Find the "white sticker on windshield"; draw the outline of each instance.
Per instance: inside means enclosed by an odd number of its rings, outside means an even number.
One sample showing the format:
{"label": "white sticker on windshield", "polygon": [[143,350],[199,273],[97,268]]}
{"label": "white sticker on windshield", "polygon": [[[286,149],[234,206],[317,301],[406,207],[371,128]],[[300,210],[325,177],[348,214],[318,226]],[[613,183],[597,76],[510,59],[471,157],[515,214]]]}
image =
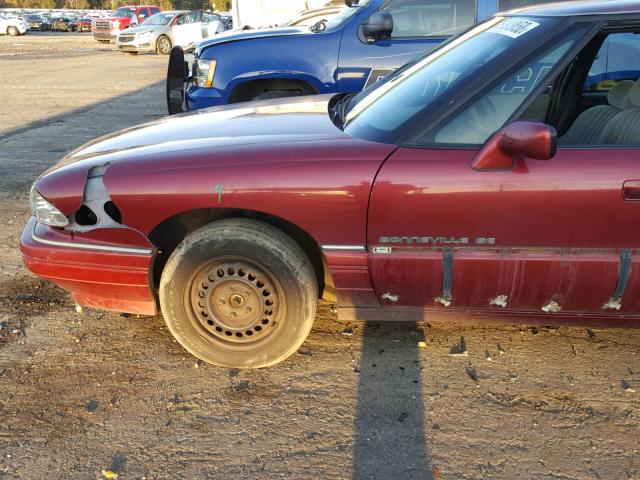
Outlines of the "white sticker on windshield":
{"label": "white sticker on windshield", "polygon": [[487,31],[507,36],[513,38],[517,38],[539,26],[541,24],[530,20],[515,18],[511,18],[504,21],[488,30]]}

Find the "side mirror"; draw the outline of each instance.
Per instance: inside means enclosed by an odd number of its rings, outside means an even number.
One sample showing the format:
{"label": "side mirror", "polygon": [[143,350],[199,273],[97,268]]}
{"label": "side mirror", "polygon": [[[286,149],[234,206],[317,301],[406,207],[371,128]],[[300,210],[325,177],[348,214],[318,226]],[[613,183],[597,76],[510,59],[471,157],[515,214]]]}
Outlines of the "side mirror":
{"label": "side mirror", "polygon": [[554,157],[557,149],[557,133],[555,128],[540,122],[528,121],[517,121],[506,126],[491,137],[473,160],[472,165],[473,170],[504,170],[513,168],[517,159],[524,157],[542,160],[548,160]]}
{"label": "side mirror", "polygon": [[368,43],[372,43],[376,40],[384,38],[388,38],[391,36],[393,29],[393,19],[390,13],[386,11],[381,12],[377,12],[371,15],[362,25],[362,31]]}
{"label": "side mirror", "polygon": [[171,51],[169,58],[166,86],[166,97],[168,109],[170,115],[181,113],[185,111],[184,105],[185,93],[185,82],[188,76],[185,65],[184,50],[179,46],[174,46]]}

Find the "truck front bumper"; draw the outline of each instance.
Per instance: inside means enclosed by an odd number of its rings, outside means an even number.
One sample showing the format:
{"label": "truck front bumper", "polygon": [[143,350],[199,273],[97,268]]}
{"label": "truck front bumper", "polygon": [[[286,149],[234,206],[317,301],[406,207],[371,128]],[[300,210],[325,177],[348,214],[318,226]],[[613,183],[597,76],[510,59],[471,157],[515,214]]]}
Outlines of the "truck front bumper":
{"label": "truck front bumper", "polygon": [[119,30],[105,31],[99,31],[93,30],[92,33],[95,40],[102,41],[106,41],[115,42],[115,41],[117,37],[120,32]]}
{"label": "truck front bumper", "polygon": [[193,85],[186,91],[186,103],[188,111],[223,105],[227,103],[228,99],[226,93],[214,88],[200,88]]}

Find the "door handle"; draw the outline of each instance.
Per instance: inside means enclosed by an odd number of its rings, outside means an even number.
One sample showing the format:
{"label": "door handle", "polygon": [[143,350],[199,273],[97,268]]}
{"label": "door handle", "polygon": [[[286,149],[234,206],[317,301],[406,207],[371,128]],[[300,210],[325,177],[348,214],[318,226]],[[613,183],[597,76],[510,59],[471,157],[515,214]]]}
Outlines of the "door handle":
{"label": "door handle", "polygon": [[628,180],[623,183],[623,199],[630,201],[640,201],[640,180]]}

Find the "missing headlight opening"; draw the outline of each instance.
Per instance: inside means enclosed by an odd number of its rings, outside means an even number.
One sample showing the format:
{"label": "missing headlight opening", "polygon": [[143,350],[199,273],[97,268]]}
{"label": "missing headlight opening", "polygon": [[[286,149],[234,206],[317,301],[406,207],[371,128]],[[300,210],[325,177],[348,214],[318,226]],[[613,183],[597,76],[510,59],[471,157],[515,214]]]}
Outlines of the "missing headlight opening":
{"label": "missing headlight opening", "polygon": [[82,205],[73,216],[68,230],[81,232],[100,228],[117,227],[121,226],[121,213],[110,197],[103,182],[103,177],[110,164],[106,164],[91,168],[89,172],[83,195]]}

